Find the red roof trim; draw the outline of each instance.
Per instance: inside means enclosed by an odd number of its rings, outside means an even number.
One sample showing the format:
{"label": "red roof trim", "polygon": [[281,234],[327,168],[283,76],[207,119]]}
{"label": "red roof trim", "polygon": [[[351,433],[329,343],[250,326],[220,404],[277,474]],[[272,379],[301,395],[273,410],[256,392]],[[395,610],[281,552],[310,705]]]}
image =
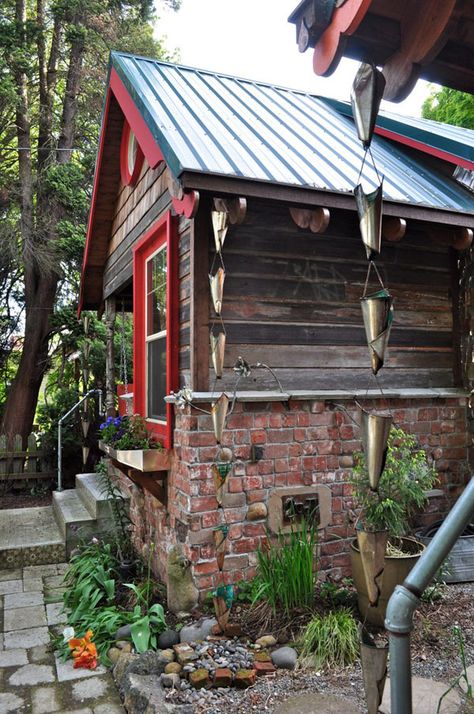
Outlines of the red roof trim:
{"label": "red roof trim", "polygon": [[415,149],[429,154],[445,161],[449,162],[467,169],[474,170],[474,162],[454,154],[442,150],[432,146],[424,142],[413,139],[397,132],[386,129],[376,125],[375,129],[375,133]]}
{"label": "red roof trim", "polygon": [[142,150],[148,163],[152,169],[156,168],[164,158],[162,153],[145,121],[141,115],[119,76],[112,66],[110,76],[110,80],[109,84],[125,116],[127,121],[135,135],[136,139]]}

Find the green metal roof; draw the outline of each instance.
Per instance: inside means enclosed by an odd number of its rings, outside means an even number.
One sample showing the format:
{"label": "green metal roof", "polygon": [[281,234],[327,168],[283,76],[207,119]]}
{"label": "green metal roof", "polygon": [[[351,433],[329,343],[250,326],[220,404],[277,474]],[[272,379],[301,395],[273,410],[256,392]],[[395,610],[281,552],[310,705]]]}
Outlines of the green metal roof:
{"label": "green metal roof", "polygon": [[[363,151],[351,121],[322,99],[309,93],[122,53],[111,54],[111,65],[117,73],[160,148],[173,174],[178,177],[184,172],[194,172],[338,193],[351,194],[358,180]],[[443,210],[474,213],[474,197],[463,187],[410,156],[398,145],[375,136],[371,147],[380,173],[384,175],[384,196],[386,200]],[[373,167],[366,164],[363,177],[367,191],[379,184]]]}

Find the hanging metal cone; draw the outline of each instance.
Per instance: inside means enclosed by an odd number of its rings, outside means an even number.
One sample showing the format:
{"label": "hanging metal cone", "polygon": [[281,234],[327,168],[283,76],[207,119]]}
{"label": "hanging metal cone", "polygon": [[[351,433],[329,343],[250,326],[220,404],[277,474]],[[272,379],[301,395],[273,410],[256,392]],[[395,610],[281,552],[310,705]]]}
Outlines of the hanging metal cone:
{"label": "hanging metal cone", "polygon": [[224,631],[227,625],[234,597],[234,587],[231,585],[223,585],[218,587],[214,593],[214,598],[213,598],[217,621],[222,630]]}
{"label": "hanging metal cone", "polygon": [[89,455],[90,449],[90,447],[86,446],[82,446],[82,452],[83,464],[85,465],[87,461]]}
{"label": "hanging metal cone", "polygon": [[363,674],[364,688],[368,714],[377,714],[382,701],[387,672],[388,645],[381,646],[377,646],[372,638],[364,626],[360,625],[359,630],[360,642],[361,662]]}
{"label": "hanging metal cone", "polygon": [[218,400],[211,405],[211,412],[216,440],[219,444],[221,442],[223,430],[229,405],[229,399],[225,393],[222,393]]}
{"label": "hanging metal cone", "polygon": [[363,144],[365,148],[369,148],[371,141],[377,116],[385,87],[385,79],[383,75],[373,64],[362,63],[355,77],[351,92],[351,101],[353,117],[357,130],[358,137]]}
{"label": "hanging metal cone", "polygon": [[85,388],[87,388],[88,383],[89,379],[89,370],[87,369],[83,369],[83,380]]}
{"label": "hanging metal cone", "polygon": [[217,252],[221,251],[223,246],[228,228],[229,222],[229,214],[225,211],[212,211],[212,222],[214,234],[215,243]]}
{"label": "hanging metal cone", "polygon": [[370,605],[376,607],[380,596],[385,562],[385,555],[388,536],[388,531],[367,532],[362,530],[357,530],[357,540],[361,558],[367,588],[368,598]]}
{"label": "hanging metal cone", "polygon": [[218,462],[212,465],[212,472],[214,477],[214,481],[216,492],[216,499],[219,505],[222,506],[223,494],[223,487],[226,480],[227,476],[231,469],[231,462]]}
{"label": "hanging metal cone", "polygon": [[361,298],[361,306],[366,336],[371,355],[371,360],[372,370],[375,376],[383,365],[393,319],[393,301],[389,292],[385,289]]}
{"label": "hanging metal cone", "polygon": [[215,372],[216,377],[221,379],[224,365],[224,358],[226,339],[225,333],[221,331],[215,336],[211,331],[210,336],[211,355],[213,367]]}
{"label": "hanging metal cone", "polygon": [[223,296],[223,289],[225,277],[225,272],[223,268],[219,268],[215,274],[216,275],[209,275],[210,288],[214,309],[217,315],[221,315]]}
{"label": "hanging metal cone", "polygon": [[82,349],[85,361],[87,362],[89,358],[91,346],[89,342],[84,342]]}
{"label": "hanging metal cone", "polygon": [[365,458],[365,462],[371,490],[377,491],[379,480],[384,468],[387,454],[387,443],[393,418],[390,413],[370,413],[360,408],[361,421],[361,435]]}
{"label": "hanging metal cone", "polygon": [[365,194],[360,183],[354,190],[359,220],[359,225],[362,239],[366,249],[367,259],[370,260],[380,253],[381,247],[382,211],[383,180],[379,187],[370,193]]}
{"label": "hanging metal cone", "polygon": [[228,534],[229,529],[227,525],[220,525],[214,529],[213,533],[216,550],[216,558],[218,566],[220,571],[222,571],[224,563],[226,547],[226,541]]}
{"label": "hanging metal cone", "polygon": [[82,428],[84,439],[86,438],[90,427],[90,421],[86,419],[82,418],[81,419]]}
{"label": "hanging metal cone", "polygon": [[89,329],[90,319],[88,315],[84,315],[83,319],[83,323],[84,331],[85,335],[87,335],[89,331]]}

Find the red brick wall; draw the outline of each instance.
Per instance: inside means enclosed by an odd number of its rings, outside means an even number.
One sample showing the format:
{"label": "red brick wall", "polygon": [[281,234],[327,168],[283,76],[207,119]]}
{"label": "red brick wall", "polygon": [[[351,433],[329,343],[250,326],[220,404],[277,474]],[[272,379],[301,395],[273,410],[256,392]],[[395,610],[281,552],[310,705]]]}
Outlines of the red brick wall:
{"label": "red brick wall", "polygon": [[[266,520],[250,522],[246,518],[248,505],[258,501],[266,502],[273,488],[322,484],[330,486],[332,497],[332,516],[330,525],[320,532],[319,569],[336,579],[350,574],[348,550],[354,531],[351,519],[352,502],[348,476],[353,465],[353,454],[360,449],[359,430],[342,411],[327,402],[293,400],[288,406],[279,402],[265,403],[237,403],[224,432],[223,445],[233,448],[234,460],[224,499],[224,513],[218,507],[211,467],[218,451],[210,417],[190,408],[176,413],[173,467],[169,475],[168,511],[147,493],[144,497],[134,485],[131,489],[131,513],[135,528],[135,541],[141,547],[152,538],[156,545],[154,564],[157,573],[166,580],[166,552],[173,545],[181,541],[185,554],[193,564],[193,574],[196,586],[204,593],[219,583],[212,529],[225,520],[230,526],[225,567],[226,583],[253,577],[255,570],[257,549],[265,537]],[[467,467],[468,438],[466,420],[466,400],[462,398],[394,399],[388,401],[396,424],[416,436],[436,468],[445,497],[433,499],[420,519],[420,523],[431,522],[444,515],[467,481],[469,471]],[[263,458],[255,463],[250,462],[251,444],[263,447]],[[348,401],[343,404],[357,420],[356,403]],[[363,404],[368,408],[377,408],[376,401]]]}

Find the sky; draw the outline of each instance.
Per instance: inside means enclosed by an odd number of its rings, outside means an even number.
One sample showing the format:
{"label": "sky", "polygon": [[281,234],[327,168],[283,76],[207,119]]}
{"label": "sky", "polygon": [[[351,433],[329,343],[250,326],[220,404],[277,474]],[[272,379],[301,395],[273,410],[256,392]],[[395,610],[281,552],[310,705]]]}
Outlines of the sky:
{"label": "sky", "polygon": [[[312,70],[312,48],[301,54],[297,48],[295,25],[288,23],[287,19],[300,0],[182,0],[181,8],[177,13],[165,9],[158,3],[157,35],[167,35],[166,46],[169,50],[178,49],[181,64],[308,91],[316,94],[349,100],[350,90],[359,62],[343,59],[338,68],[329,78],[317,77]],[[430,92],[427,82],[419,81],[407,100],[398,104],[383,101],[382,108],[398,113],[420,117],[422,102]]]}

